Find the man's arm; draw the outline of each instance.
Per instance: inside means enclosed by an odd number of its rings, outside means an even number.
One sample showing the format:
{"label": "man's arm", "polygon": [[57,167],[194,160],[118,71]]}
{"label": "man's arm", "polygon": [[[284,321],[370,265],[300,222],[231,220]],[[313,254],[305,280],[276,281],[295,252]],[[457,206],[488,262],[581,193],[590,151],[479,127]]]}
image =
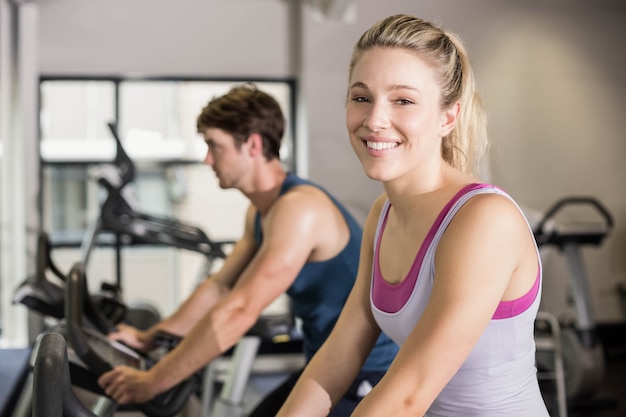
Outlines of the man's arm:
{"label": "man's arm", "polygon": [[381,196],[372,207],[365,224],[361,246],[357,280],[334,328],[329,337],[309,363],[278,415],[282,417],[294,416],[303,417],[326,416],[344,394],[357,375],[380,334],[380,330],[372,315],[369,301],[374,234],[380,211],[385,200],[385,196]]}
{"label": "man's arm", "polygon": [[318,193],[291,193],[289,200],[282,197],[274,205],[264,221],[264,238],[263,243],[235,283],[231,291],[203,316],[177,347],[146,373],[123,367],[119,367],[102,376],[99,381],[105,392],[119,403],[144,402],[156,395],[178,384],[235,344],[254,324],[264,309],[291,285],[319,242],[319,235],[327,232],[332,236],[321,215],[329,201]]}
{"label": "man's arm", "polygon": [[189,296],[172,315],[144,331],[123,324],[119,325],[117,331],[109,334],[110,339],[120,341],[136,349],[143,350],[150,350],[155,334],[160,330],[182,336],[186,335],[215,304],[229,292],[237,278],[245,268],[256,251],[257,247],[253,234],[252,227],[254,210],[251,206],[247,213],[243,236],[235,245],[220,270],[199,284]]}

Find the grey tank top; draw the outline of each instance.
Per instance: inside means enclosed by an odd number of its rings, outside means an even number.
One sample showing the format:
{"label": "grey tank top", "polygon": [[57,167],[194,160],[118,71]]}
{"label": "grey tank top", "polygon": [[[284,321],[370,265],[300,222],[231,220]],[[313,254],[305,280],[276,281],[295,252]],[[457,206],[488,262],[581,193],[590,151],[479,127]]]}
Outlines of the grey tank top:
{"label": "grey tank top", "polygon": [[[540,301],[541,264],[538,268],[538,288],[534,297],[524,311],[516,312],[509,317],[492,319],[462,366],[434,401],[427,413],[426,417],[450,417],[454,416],[473,417],[545,417],[549,416],[538,386],[535,363],[534,324]],[[395,307],[384,310],[376,306],[381,305],[380,296],[382,276],[373,275],[370,297],[373,314],[382,331],[389,335],[399,346],[403,344],[424,311],[432,290],[435,266],[434,262],[437,245],[451,220],[465,202],[477,194],[496,193],[507,197],[517,206],[510,196],[498,188],[487,184],[473,184],[461,190],[444,209],[422,245],[423,259],[415,269],[417,275],[412,281],[413,288],[404,289],[397,292],[401,300]],[[379,243],[390,206],[388,201],[381,213],[376,233],[373,271],[379,271],[378,256]],[[384,295],[394,297],[387,290]]]}

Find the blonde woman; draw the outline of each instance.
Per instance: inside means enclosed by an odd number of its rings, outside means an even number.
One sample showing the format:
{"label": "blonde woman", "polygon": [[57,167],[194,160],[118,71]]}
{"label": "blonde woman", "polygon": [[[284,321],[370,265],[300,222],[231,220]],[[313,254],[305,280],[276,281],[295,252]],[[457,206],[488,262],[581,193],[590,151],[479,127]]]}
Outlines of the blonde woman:
{"label": "blonde woman", "polygon": [[541,263],[531,230],[519,207],[503,190],[481,181],[473,174],[487,141],[485,117],[475,90],[473,75],[465,49],[457,37],[418,17],[398,14],[379,21],[359,38],[350,63],[346,123],[351,143],[367,176],[382,183],[385,191],[374,203],[365,225],[357,281],[333,332],[307,367],[278,416],[325,416],[348,386],[382,330],[401,347],[386,375],[360,403],[352,416],[504,417],[542,417],[548,415],[537,381],[533,329],[541,292]]}

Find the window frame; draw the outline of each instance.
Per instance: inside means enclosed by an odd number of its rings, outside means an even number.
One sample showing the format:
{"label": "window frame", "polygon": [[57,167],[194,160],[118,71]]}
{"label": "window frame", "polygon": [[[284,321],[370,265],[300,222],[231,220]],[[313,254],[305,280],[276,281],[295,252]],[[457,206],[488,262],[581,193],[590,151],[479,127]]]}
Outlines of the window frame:
{"label": "window frame", "polygon": [[[297,141],[296,137],[297,127],[296,110],[297,83],[296,79],[291,77],[206,77],[196,76],[192,77],[186,76],[117,76],[95,75],[40,75],[39,80],[39,106],[38,110],[39,118],[38,132],[39,154],[39,180],[38,203],[39,223],[43,229],[44,219],[44,198],[45,170],[49,167],[86,167],[110,162],[110,160],[91,159],[79,160],[81,159],[64,160],[60,159],[50,160],[45,159],[41,152],[42,134],[42,87],[45,82],[112,82],[114,98],[113,122],[119,125],[122,118],[121,109],[121,85],[126,82],[161,82],[166,83],[177,82],[212,82],[234,84],[249,82],[258,84],[263,83],[279,83],[287,85],[289,91],[288,98],[289,109],[283,109],[289,113],[285,115],[289,122],[286,127],[285,137],[290,138],[289,148],[290,152],[284,163],[289,171],[296,172]],[[183,165],[192,163],[201,163],[201,161],[162,159],[156,159],[150,162],[165,167],[175,165]],[[57,245],[68,247],[79,247],[80,242],[68,241],[59,241]],[[52,244],[55,245],[54,240],[51,235]]]}

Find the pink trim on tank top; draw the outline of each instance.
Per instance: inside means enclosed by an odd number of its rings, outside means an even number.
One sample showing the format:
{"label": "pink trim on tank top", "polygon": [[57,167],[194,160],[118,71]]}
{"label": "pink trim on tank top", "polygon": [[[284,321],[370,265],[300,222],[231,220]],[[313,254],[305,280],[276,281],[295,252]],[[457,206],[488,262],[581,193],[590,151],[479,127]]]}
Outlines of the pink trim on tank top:
{"label": "pink trim on tank top", "polygon": [[510,318],[520,314],[527,310],[532,304],[534,302],[539,291],[540,283],[540,273],[538,269],[536,280],[530,290],[524,295],[514,300],[508,301],[501,301],[492,317],[494,320]]}
{"label": "pink trim on tank top", "polygon": [[[418,274],[427,250],[435,236],[445,217],[453,206],[463,195],[472,190],[491,187],[487,184],[478,184],[474,183],[466,186],[459,190],[455,195],[444,207],[431,227],[420,247],[416,257],[407,275],[403,280],[396,284],[392,284],[385,281],[380,270],[379,255],[382,232],[385,228],[391,206],[389,204],[380,227],[378,240],[375,247],[374,258],[372,299],[375,306],[380,310],[387,313],[396,313],[402,309],[410,297],[417,281]],[[531,305],[539,291],[540,275],[539,270],[534,285],[525,295],[515,300],[500,302],[492,319],[502,319],[512,317],[524,311]]]}
{"label": "pink trim on tank top", "polygon": [[458,191],[450,201],[446,204],[437,217],[426,236],[419,249],[416,257],[410,269],[404,279],[396,284],[392,284],[385,281],[380,270],[379,255],[382,233],[385,227],[391,205],[387,206],[387,211],[384,215],[383,223],[381,224],[379,238],[376,244],[374,259],[373,300],[376,307],[382,311],[389,313],[396,313],[405,305],[413,291],[418,275],[419,270],[425,256],[426,252],[445,217],[455,203],[466,193],[474,189],[487,188],[488,184],[469,184]]}

